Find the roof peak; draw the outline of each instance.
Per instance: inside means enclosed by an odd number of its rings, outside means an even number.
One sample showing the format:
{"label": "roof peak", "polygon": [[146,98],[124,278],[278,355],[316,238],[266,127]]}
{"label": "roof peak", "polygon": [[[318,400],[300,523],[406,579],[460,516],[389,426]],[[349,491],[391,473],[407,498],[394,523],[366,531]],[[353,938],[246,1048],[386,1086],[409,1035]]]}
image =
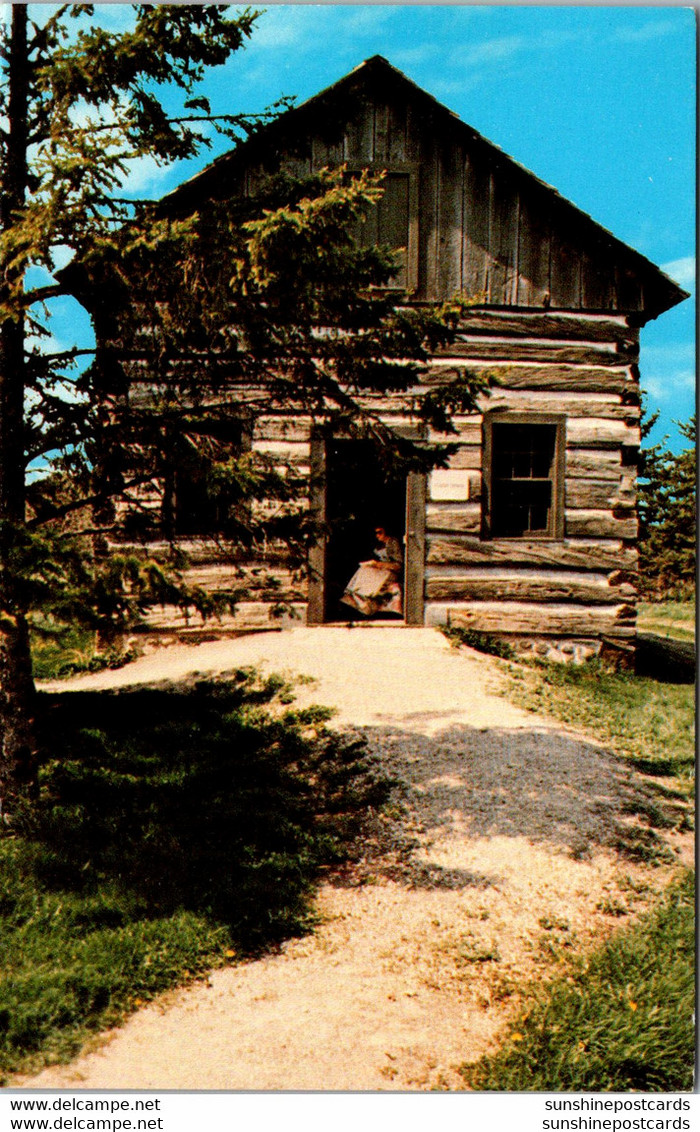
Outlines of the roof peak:
{"label": "roof peak", "polygon": [[231,168],[255,153],[256,148],[270,140],[284,148],[292,122],[299,127],[314,110],[354,85],[362,85],[364,74],[371,83],[372,72],[385,74],[389,81],[380,91],[387,94],[391,82],[397,83],[418,100],[429,116],[436,115],[449,122],[457,137],[489,154],[491,160],[502,169],[508,169],[519,178],[524,178],[528,185],[550,195],[551,203],[568,211],[571,217],[587,225],[625,257],[630,256],[636,270],[652,271],[656,280],[664,280],[665,287],[673,289],[674,296],[668,305],[673,305],[689,295],[642,254],[620,240],[584,211],[561,195],[557,190],[481,134],[378,52],[367,58],[324,89],[283,113],[280,117],[232,149],[216,158],[211,164],[161,199],[166,207],[179,206],[192,207],[198,197],[207,191],[209,185],[220,180],[224,168]]}

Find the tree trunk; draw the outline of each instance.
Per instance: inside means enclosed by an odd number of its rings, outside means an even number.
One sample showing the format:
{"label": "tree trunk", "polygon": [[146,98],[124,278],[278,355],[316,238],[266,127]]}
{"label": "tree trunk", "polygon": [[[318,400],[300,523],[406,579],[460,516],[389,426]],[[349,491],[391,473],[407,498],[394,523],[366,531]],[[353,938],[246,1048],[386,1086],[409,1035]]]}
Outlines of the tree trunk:
{"label": "tree trunk", "polygon": [[33,681],[27,621],[21,616],[13,627],[4,627],[0,635],[0,725],[2,733],[0,751],[0,820],[4,821],[11,817],[16,801],[22,797],[33,797],[36,793],[37,747],[35,735],[35,691]]}
{"label": "tree trunk", "polygon": [[[20,303],[14,312],[0,324],[0,802],[3,818],[11,813],[15,798],[32,793],[36,775],[36,744],[34,734],[34,687],[32,677],[28,627],[14,550],[25,522],[24,411],[25,372],[25,319]],[[27,121],[29,68],[27,46],[27,6],[14,3],[10,36],[7,145],[0,192],[0,228],[7,231],[24,209],[27,189]],[[6,297],[12,301],[23,282],[24,265],[0,263],[0,273]]]}

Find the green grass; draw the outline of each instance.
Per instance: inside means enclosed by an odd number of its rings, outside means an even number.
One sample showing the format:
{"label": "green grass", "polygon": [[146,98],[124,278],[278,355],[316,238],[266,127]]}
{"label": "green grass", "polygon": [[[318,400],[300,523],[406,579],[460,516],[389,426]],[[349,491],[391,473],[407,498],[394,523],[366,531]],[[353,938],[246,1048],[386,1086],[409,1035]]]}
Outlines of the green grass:
{"label": "green grass", "polygon": [[465,1084],[472,1089],[506,1091],[684,1091],[692,1089],[694,1061],[694,908],[693,874],[689,874],[665,894],[661,904],[630,928],[622,929],[586,960],[578,960],[567,977],[561,977],[540,990],[532,1009],[513,1023],[499,1052],[461,1069]]}
{"label": "green grass", "polygon": [[689,601],[641,602],[638,609],[638,629],[642,632],[652,632],[660,636],[685,641],[693,641],[695,637],[695,603]]}
{"label": "green grass", "polygon": [[550,715],[564,722],[585,730],[636,765],[642,772],[662,777],[674,777],[683,791],[688,793],[692,790],[695,752],[694,733],[695,717],[694,688],[689,685],[670,684],[622,672],[610,672],[595,661],[581,666],[557,664],[507,665],[507,695],[521,706]]}
{"label": "green grass", "polygon": [[489,633],[456,626],[445,626],[440,629],[454,647],[465,645],[478,651],[505,659],[511,659],[515,657],[515,651],[510,644]]}
{"label": "green grass", "polygon": [[189,687],[144,689],[117,693],[71,693],[41,697],[41,726],[49,756],[42,765],[40,802],[16,816],[12,834],[0,838],[0,1076],[73,1056],[90,1033],[115,1023],[161,990],[187,981],[214,966],[259,952],[312,926],[314,888],[324,868],[343,858],[369,807],[383,804],[389,787],[367,764],[362,746],[325,729],[323,708],[296,713],[284,706],[290,695],[283,683],[241,672],[227,681],[203,681]]}
{"label": "green grass", "polygon": [[34,678],[41,680],[67,676],[79,671],[87,671],[95,658],[95,633],[89,630],[74,627],[41,626],[41,630],[33,629],[31,641]]}
{"label": "green grass", "polygon": [[31,645],[34,679],[45,680],[68,677],[81,672],[91,672],[120,667],[135,657],[137,653],[122,650],[116,647],[97,653],[96,633],[89,629],[37,620],[31,632]]}

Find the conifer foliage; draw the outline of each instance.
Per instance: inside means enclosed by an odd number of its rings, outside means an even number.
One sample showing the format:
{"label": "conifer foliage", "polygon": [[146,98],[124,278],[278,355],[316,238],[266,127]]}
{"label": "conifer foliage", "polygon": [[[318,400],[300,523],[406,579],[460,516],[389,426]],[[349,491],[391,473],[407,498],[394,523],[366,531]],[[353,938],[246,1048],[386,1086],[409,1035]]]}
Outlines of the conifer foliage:
{"label": "conifer foliage", "polygon": [[[252,201],[212,202],[192,214],[119,196],[134,161],[145,157],[161,165],[198,154],[216,129],[232,140],[249,139],[277,110],[258,117],[214,114],[197,87],[207,68],[225,63],[253,32],[257,13],[210,5],[134,5],[132,30],[113,32],[100,27],[92,4],[37,8],[14,4],[0,30],[0,806],[11,812],[14,798],[32,791],[36,778],[35,704],[29,645],[29,622],[49,631],[56,622],[80,622],[102,630],[131,625],[150,602],[173,602],[211,614],[212,598],[183,584],[178,551],[156,562],[147,554],[149,511],[139,507],[146,489],[189,463],[205,485],[223,537],[234,549],[279,539],[296,548],[299,560],[312,536],[294,477],[255,462],[244,444],[234,450],[221,438],[267,406],[289,406],[373,438],[387,459],[422,468],[442,456],[391,437],[361,401],[367,390],[407,389],[431,349],[451,333],[459,308],[421,313],[397,310],[386,285],[394,265],[387,250],[359,248],[350,234],[381,195],[381,179],[325,171],[304,181],[273,175]],[[67,291],[84,303],[96,327],[97,349],[86,363],[86,349],[51,349],[50,302]],[[424,419],[449,431],[451,413],[471,409],[479,382],[466,376],[415,408]],[[254,499],[279,501],[276,508],[250,506]]]}
{"label": "conifer foliage", "polygon": [[[639,486],[640,535],[640,575],[643,592],[653,599],[686,599],[693,596],[695,586],[697,525],[696,520],[697,436],[696,415],[678,426],[689,445],[679,453],[672,453],[664,440],[643,450]],[[643,431],[646,435],[656,419],[657,414],[646,420]]]}

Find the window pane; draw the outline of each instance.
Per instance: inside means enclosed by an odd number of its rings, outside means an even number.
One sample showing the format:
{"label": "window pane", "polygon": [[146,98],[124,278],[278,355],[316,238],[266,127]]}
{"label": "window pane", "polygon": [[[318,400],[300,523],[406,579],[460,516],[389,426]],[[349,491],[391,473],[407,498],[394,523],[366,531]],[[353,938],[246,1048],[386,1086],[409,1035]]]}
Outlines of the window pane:
{"label": "window pane", "polygon": [[170,459],[170,498],[167,502],[165,520],[173,533],[180,536],[215,535],[223,532],[227,527],[233,500],[221,485],[213,485],[211,472],[213,463],[225,461],[241,451],[243,430],[240,422],[203,418],[199,421],[188,421],[187,434],[177,438]]}
{"label": "window pane", "polygon": [[515,537],[533,533],[547,533],[549,524],[552,496],[552,484],[548,481],[506,481],[495,481],[493,489],[493,534],[505,537]]}
{"label": "window pane", "polygon": [[528,424],[499,422],[492,425],[491,496],[491,533],[497,537],[522,537],[531,534],[547,535],[553,532],[554,467],[557,427],[552,424]]}

